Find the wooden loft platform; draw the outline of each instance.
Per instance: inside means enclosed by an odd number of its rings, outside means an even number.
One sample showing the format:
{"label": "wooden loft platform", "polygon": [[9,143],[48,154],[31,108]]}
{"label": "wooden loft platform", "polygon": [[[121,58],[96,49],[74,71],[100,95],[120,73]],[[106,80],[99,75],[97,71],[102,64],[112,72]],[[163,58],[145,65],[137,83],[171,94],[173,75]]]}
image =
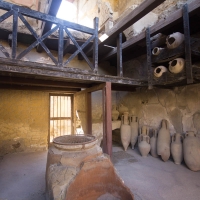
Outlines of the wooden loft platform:
{"label": "wooden loft platform", "polygon": [[[11,56],[1,44],[0,49],[6,58],[0,58],[0,72],[13,75],[18,74],[28,77],[29,76],[40,76],[40,79],[49,78],[64,79],[69,82],[73,80],[79,82],[85,81],[94,84],[110,82],[114,85],[121,86],[119,85],[143,86],[147,84],[147,82],[119,76],[102,75],[98,73],[98,51],[99,47],[98,42],[98,19],[95,17],[94,23],[94,27],[93,29],[73,23],[65,21],[49,15],[1,1],[0,4],[0,9],[9,11],[0,17],[0,23],[9,17],[13,15],[13,27],[11,43],[12,51]],[[117,25],[116,31],[111,31],[110,35],[112,40],[119,34],[117,33],[142,17],[157,6],[164,1],[149,0],[151,1],[143,3],[137,8],[137,12],[133,13]],[[41,46],[56,65],[42,64],[28,61],[22,61],[21,59],[34,48]],[[29,31],[32,34],[26,37],[30,39],[30,46],[17,55],[16,51],[17,49],[17,42],[25,40],[23,34],[18,34],[18,19],[19,17]],[[77,54],[81,54],[92,70],[84,70],[67,67],[67,65]],[[57,43],[58,59],[55,58],[47,46],[48,42],[48,36],[57,30],[58,28],[59,36]],[[31,18],[41,20],[45,22],[45,26],[43,30],[43,35],[39,36],[36,33],[24,17],[25,15]],[[85,42],[83,43],[78,42],[69,31],[68,28],[83,32],[92,36]],[[93,63],[89,60],[85,52],[83,51],[86,47],[93,48]],[[72,42],[73,42],[76,49],[69,48],[69,42],[64,40],[63,30],[65,31]],[[63,61],[63,55],[68,52],[72,51],[72,54],[66,62]],[[2,31],[1,37],[4,39],[8,37],[8,32]],[[49,30],[50,25],[48,25],[53,23],[57,26]]]}
{"label": "wooden loft platform", "polygon": [[[112,82],[112,89],[119,90],[132,90],[136,87],[148,86],[150,81],[150,77],[127,78],[123,76],[123,67],[122,63],[141,55],[146,54],[147,50],[146,33],[144,32],[123,43],[121,32],[137,21],[164,1],[151,0],[145,1],[132,12],[119,22],[107,33],[110,37],[102,43],[98,43],[98,19],[94,19],[94,27],[93,29],[73,23],[58,19],[56,17],[28,9],[5,2],[0,2],[0,9],[9,11],[0,17],[0,22],[13,15],[13,33],[6,30],[1,30],[0,35],[0,39],[7,40],[9,34],[12,34],[12,42],[11,40],[12,51],[11,56],[1,44],[0,48],[6,58],[0,58],[0,76],[11,77],[20,76],[27,79],[37,77],[36,80],[49,80],[56,81],[84,83],[91,86],[107,82]],[[184,31],[183,26],[183,12],[181,8],[171,15],[166,19],[157,23],[149,29],[151,37],[158,33],[169,34],[175,31]],[[188,6],[188,11],[190,18],[190,29],[191,33],[195,33],[200,32],[200,20],[195,20],[200,18],[199,12],[200,10],[200,1],[194,0]],[[35,47],[39,52],[41,47],[45,50],[54,63],[53,65],[20,60]],[[164,77],[164,79],[157,80],[154,85],[161,86],[169,85],[170,87],[174,85],[174,80],[177,80],[175,84],[187,84],[186,79],[188,78],[183,73],[181,77],[171,76]],[[117,67],[115,76],[98,74],[98,61],[109,61]],[[91,70],[84,70],[68,67],[67,65],[76,55],[81,55],[81,59],[85,59]],[[39,37],[23,16],[27,16],[34,19],[44,20],[45,24],[41,35]],[[87,41],[76,40],[68,30],[68,28],[83,32],[92,35]],[[19,17],[31,33],[31,35],[23,34],[18,32],[17,19]],[[18,55],[16,52],[17,46],[17,41],[30,46]],[[199,70],[195,68],[194,83],[199,81]],[[48,38],[57,28],[59,34],[58,38]],[[71,54],[70,58],[66,61],[63,61],[63,57],[66,53]],[[58,59],[52,55],[51,50],[58,51]],[[195,55],[198,61],[200,52],[191,50]],[[107,45],[113,45],[117,43],[117,47],[111,50]],[[151,41],[151,48],[157,45],[157,41]],[[68,39],[64,38],[63,31],[67,32]],[[54,29],[50,29],[52,23],[57,25]],[[90,56],[94,57],[92,63],[89,58]],[[181,51],[184,55],[184,46]],[[154,58],[152,64],[156,63]],[[197,21],[198,25],[195,24]]]}

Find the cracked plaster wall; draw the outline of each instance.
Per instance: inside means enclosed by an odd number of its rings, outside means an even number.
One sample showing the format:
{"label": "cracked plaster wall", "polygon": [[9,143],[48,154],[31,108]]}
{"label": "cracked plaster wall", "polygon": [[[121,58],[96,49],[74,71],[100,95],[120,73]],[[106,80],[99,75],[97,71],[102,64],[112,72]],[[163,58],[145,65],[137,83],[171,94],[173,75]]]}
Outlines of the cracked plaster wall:
{"label": "cracked plaster wall", "polygon": [[44,92],[34,91],[8,90],[0,90],[0,144],[0,156],[4,155],[8,153],[26,151],[34,151],[43,150],[47,149],[48,141],[48,131],[49,109],[49,94]]}
{"label": "cracked plaster wall", "polygon": [[117,103],[125,105],[129,110],[129,112],[133,112],[139,119],[139,127],[146,125],[152,128],[160,129],[161,124],[161,120],[164,119],[168,120],[170,124],[170,133],[173,134],[177,132],[182,133],[186,133],[186,131],[193,130],[199,134],[200,134],[200,84],[196,84],[198,85],[193,85],[181,87],[176,87],[172,90],[166,89],[162,89],[154,88],[153,90],[149,90],[145,88],[141,88],[136,91],[131,93],[125,92],[117,92]]}

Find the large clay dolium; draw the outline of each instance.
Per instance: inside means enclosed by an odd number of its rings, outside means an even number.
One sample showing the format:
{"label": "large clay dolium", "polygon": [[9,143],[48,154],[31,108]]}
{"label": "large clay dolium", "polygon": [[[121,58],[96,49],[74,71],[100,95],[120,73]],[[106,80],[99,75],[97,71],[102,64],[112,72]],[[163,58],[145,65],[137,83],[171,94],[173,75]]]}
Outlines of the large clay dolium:
{"label": "large clay dolium", "polygon": [[154,157],[158,157],[157,150],[157,131],[155,128],[153,131],[153,135],[150,140],[151,151],[151,155]]}
{"label": "large clay dolium", "polygon": [[138,146],[139,148],[140,154],[141,152],[142,157],[147,157],[148,153],[149,154],[151,146],[150,148],[150,140],[149,136],[145,135],[140,135],[139,138],[140,138],[139,141],[140,141]]}
{"label": "large clay dolium", "polygon": [[137,141],[138,135],[138,117],[137,117],[133,115],[130,117],[131,134],[131,145],[133,150],[134,148],[134,147]]}
{"label": "large clay dolium", "polygon": [[124,112],[124,115],[122,115],[121,120],[121,130],[120,128],[121,140],[122,144],[125,150],[126,151],[130,143],[131,139],[131,126],[129,125],[128,112]]}
{"label": "large clay dolium", "polygon": [[181,134],[179,133],[177,133],[172,136],[171,151],[172,156],[175,164],[181,164],[181,163],[183,159],[183,147],[182,142],[183,138]]}
{"label": "large clay dolium", "polygon": [[169,159],[170,155],[170,135],[168,121],[166,120],[162,120],[162,126],[160,130],[159,130],[157,142],[157,154],[160,155],[163,161],[167,161]]}
{"label": "large clay dolium", "polygon": [[200,139],[196,137],[196,134],[192,131],[188,131],[185,136],[185,138],[183,142],[183,146],[184,160],[188,168],[192,170],[193,171],[199,171],[200,169]]}

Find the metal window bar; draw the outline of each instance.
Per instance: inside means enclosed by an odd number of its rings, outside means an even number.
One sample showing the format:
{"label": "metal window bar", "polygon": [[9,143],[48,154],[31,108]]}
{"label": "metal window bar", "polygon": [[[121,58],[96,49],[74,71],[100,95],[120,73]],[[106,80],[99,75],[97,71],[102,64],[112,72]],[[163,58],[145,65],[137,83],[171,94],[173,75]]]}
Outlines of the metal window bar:
{"label": "metal window bar", "polygon": [[[9,11],[1,16],[0,17],[0,23],[6,19],[11,16],[13,16],[13,20],[12,43],[12,55],[11,55],[13,62],[21,59],[35,47],[40,44],[57,67],[64,67],[80,52],[92,70],[96,73],[98,72],[98,26],[99,22],[97,17],[94,20],[94,29],[88,27],[57,18],[53,16],[29,9],[22,6],[18,6],[4,1],[0,1],[0,9]],[[29,31],[35,38],[37,40],[26,49],[17,56],[17,36],[18,20],[18,16]],[[24,17],[25,16],[46,22],[49,22],[57,25],[55,27],[40,37],[36,33],[31,26]],[[55,58],[44,43],[43,40],[45,39],[57,30],[59,27],[58,48],[58,59]],[[77,52],[76,50],[64,64],[63,62],[63,58],[64,36],[64,30],[77,48]],[[79,46],[75,39],[72,35],[68,30],[69,28],[78,31],[88,34],[92,35],[83,45]],[[84,52],[83,49],[92,42],[93,40],[93,63],[91,63],[89,59]],[[2,51],[6,58],[11,59],[9,54],[4,47],[0,43],[0,50]]]}

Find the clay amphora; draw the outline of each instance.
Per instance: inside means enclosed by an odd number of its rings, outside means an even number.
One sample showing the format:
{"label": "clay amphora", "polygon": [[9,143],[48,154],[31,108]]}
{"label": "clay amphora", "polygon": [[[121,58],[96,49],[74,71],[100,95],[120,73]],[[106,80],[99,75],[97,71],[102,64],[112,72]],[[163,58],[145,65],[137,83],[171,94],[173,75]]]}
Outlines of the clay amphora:
{"label": "clay amphora", "polygon": [[163,74],[163,73],[167,72],[167,68],[163,66],[159,66],[155,68],[154,71],[154,76],[158,78],[162,76]]}
{"label": "clay amphora", "polygon": [[185,65],[185,60],[182,58],[178,58],[174,59],[174,60],[169,62],[169,71],[172,73],[176,74],[180,73],[183,69]]}
{"label": "clay amphora", "polygon": [[157,55],[159,55],[164,48],[155,47],[152,51],[152,54],[156,56]]}
{"label": "clay amphora", "polygon": [[124,115],[122,115],[121,120],[121,130],[120,128],[121,140],[122,144],[125,150],[126,151],[130,143],[131,139],[131,126],[129,125],[128,112],[124,112]]}
{"label": "clay amphora", "polygon": [[122,116],[124,112],[128,112],[128,108],[126,107],[122,104],[120,104],[120,106],[118,108],[120,119],[121,117]]}
{"label": "clay amphora", "polygon": [[196,171],[200,170],[200,139],[196,137],[196,134],[192,131],[187,131],[185,138],[183,142],[183,148],[184,160],[188,168],[192,170],[192,171]]}
{"label": "clay amphora", "polygon": [[150,140],[151,151],[151,155],[154,157],[158,157],[157,150],[157,131],[155,128],[153,131],[153,135]]}
{"label": "clay amphora", "polygon": [[177,32],[175,33],[174,33],[168,36],[166,39],[167,48],[172,49],[176,48],[181,44],[183,43],[184,39],[184,35],[182,33],[178,32]]}
{"label": "clay amphora", "polygon": [[157,146],[157,154],[160,155],[163,161],[167,161],[169,159],[170,155],[170,138],[169,125],[167,120],[162,120],[162,126],[158,133]]}
{"label": "clay amphora", "polygon": [[113,121],[117,121],[118,117],[119,117],[119,111],[116,110],[116,106],[114,105],[113,104],[112,111],[112,119]]}
{"label": "clay amphora", "polygon": [[139,148],[140,154],[141,152],[142,157],[146,157],[149,153],[151,148],[150,145],[150,137],[146,135],[140,135],[139,138],[140,138],[139,140],[140,142],[138,146]]}
{"label": "clay amphora", "polygon": [[172,137],[171,149],[171,153],[175,164],[181,164],[181,163],[183,159],[183,144],[182,146],[183,136],[179,133],[175,133]]}
{"label": "clay amphora", "polygon": [[[140,135],[149,136],[149,127],[148,127],[144,125],[145,126],[141,126],[143,127],[139,129],[140,133]],[[140,142],[140,137],[138,137],[138,145]]]}
{"label": "clay amphora", "polygon": [[133,115],[130,117],[131,134],[131,143],[132,149],[134,149],[134,145],[136,144],[138,136],[138,117],[137,117]]}

